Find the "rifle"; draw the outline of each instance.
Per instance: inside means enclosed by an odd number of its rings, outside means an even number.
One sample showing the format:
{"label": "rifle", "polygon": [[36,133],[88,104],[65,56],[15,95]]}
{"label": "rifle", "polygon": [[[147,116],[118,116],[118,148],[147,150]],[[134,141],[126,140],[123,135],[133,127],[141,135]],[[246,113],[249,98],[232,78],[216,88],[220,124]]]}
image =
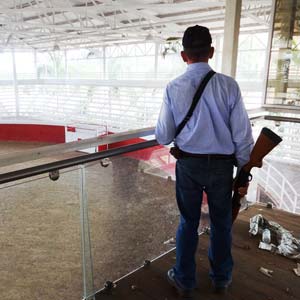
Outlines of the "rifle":
{"label": "rifle", "polygon": [[234,186],[234,193],[232,199],[232,224],[236,219],[238,214],[241,206],[240,199],[243,197],[239,195],[238,190],[240,187],[244,187],[252,180],[252,176],[250,172],[253,167],[262,168],[262,161],[265,156],[275,147],[282,141],[281,137],[280,137],[268,128],[264,127],[261,132],[258,138],[250,155],[250,159],[248,163],[242,167],[235,181]]}

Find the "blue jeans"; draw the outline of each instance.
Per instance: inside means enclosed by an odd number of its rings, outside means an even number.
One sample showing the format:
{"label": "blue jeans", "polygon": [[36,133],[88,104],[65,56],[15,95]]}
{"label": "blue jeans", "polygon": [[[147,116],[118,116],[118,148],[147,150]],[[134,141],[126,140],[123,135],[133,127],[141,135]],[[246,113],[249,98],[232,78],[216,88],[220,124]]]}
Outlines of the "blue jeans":
{"label": "blue jeans", "polygon": [[195,255],[198,243],[198,228],[201,214],[202,194],[204,190],[207,193],[210,218],[210,245],[208,255],[210,263],[210,277],[215,284],[221,286],[227,284],[231,279],[233,263],[231,252],[232,235],[231,237],[232,220],[231,203],[234,159],[214,159],[187,157],[178,160],[176,164],[176,192],[177,202],[180,213],[180,222],[176,236],[176,264],[174,267],[175,279],[179,282],[181,286],[187,289],[193,289],[196,285],[196,268]]}

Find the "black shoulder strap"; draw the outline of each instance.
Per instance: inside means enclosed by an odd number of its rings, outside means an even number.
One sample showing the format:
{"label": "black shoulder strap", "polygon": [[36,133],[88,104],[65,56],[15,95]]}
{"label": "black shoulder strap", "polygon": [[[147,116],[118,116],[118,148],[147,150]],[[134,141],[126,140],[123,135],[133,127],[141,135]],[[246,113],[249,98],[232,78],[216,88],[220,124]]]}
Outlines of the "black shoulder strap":
{"label": "black shoulder strap", "polygon": [[200,99],[205,88],[211,77],[216,73],[212,70],[206,74],[204,78],[201,82],[195,94],[190,108],[188,112],[185,117],[179,125],[176,130],[175,137],[173,138],[176,138],[182,130],[191,117],[194,111],[196,106]]}

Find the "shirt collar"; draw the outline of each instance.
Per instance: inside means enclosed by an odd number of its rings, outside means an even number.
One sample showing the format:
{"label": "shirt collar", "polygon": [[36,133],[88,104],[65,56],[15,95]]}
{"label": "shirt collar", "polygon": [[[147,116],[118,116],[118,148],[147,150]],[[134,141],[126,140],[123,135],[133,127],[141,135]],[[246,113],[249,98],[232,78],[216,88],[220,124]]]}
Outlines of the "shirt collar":
{"label": "shirt collar", "polygon": [[211,70],[211,68],[208,63],[204,62],[200,62],[196,63],[193,63],[188,65],[187,70],[187,71],[202,70]]}

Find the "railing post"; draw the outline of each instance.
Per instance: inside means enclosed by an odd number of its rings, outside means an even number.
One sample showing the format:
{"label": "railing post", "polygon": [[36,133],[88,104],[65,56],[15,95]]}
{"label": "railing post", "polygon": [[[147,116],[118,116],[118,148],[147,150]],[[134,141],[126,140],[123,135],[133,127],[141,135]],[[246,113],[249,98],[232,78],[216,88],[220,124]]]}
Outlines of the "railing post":
{"label": "railing post", "polygon": [[298,198],[298,194],[296,194],[295,193],[294,198],[293,213],[296,213]]}
{"label": "railing post", "polygon": [[85,166],[80,164],[80,174],[79,178],[80,182],[79,181],[80,187],[80,215],[81,237],[81,247],[82,265],[83,287],[83,300],[90,300],[95,299],[94,294],[95,290],[94,289],[93,268],[93,264],[91,251],[90,234],[89,226],[88,209],[88,200],[86,190],[86,181]]}
{"label": "railing post", "polygon": [[282,181],[283,179],[282,184],[280,196],[280,203],[279,207],[281,210],[283,203],[284,192],[285,186],[285,179],[283,176]]}
{"label": "railing post", "polygon": [[256,191],[256,202],[255,200],[256,203],[260,203],[261,191],[261,190],[257,184]]}
{"label": "railing post", "polygon": [[266,164],[267,168],[267,174],[265,190],[267,193],[269,184],[270,170],[270,165],[268,164]]}

